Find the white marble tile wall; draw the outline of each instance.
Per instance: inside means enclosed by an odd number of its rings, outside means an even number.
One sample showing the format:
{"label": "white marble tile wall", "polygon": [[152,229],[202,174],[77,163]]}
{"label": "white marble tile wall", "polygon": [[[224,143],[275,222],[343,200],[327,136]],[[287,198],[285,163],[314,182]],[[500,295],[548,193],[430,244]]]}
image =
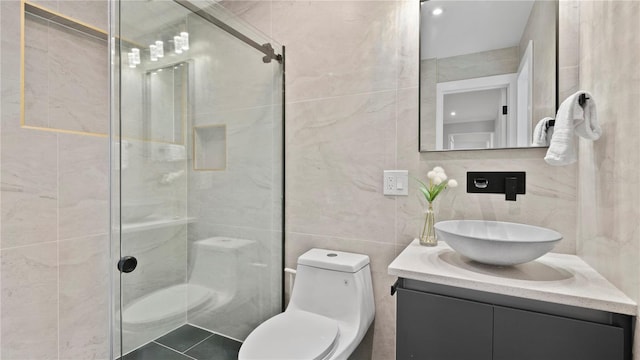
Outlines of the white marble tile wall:
{"label": "white marble tile wall", "polygon": [[[1,290],[0,303],[0,356],[4,359],[106,359],[108,355],[108,273],[109,269],[108,208],[108,138],[23,129],[20,125],[20,1],[0,1],[0,78],[2,98],[0,108],[0,223]],[[101,56],[95,56],[97,49],[93,40],[71,41],[73,35],[50,24],[28,18],[26,55],[35,55],[26,62],[25,75],[28,85],[24,94],[31,100],[26,103],[27,114],[33,115],[34,125],[46,126],[50,123],[77,121],[80,130],[85,126],[98,126],[97,130],[105,132],[108,127],[108,117],[106,45],[102,44]],[[46,2],[62,13],[72,6],[77,16],[83,12],[106,25],[106,1],[72,2]],[[78,87],[81,75],[70,71],[74,61],[84,61],[83,67],[91,72],[83,79],[92,82],[80,92],[92,99],[80,108],[87,111],[73,115],[73,102],[79,102]],[[55,96],[66,97],[64,103],[47,96],[52,88]],[[84,21],[93,22],[88,16]]]}
{"label": "white marble tile wall", "polygon": [[[408,169],[411,175],[424,177],[431,166],[442,165],[462,186],[444,195],[439,204],[441,220],[454,217],[510,220],[552,227],[564,232],[565,239],[555,251],[575,253],[576,201],[576,167],[552,168],[543,163],[544,150],[521,150],[418,154],[418,1],[272,1],[240,2],[228,1],[225,5],[250,21],[260,9],[271,9],[259,20],[261,29],[287,46],[286,231],[286,266],[294,267],[297,256],[312,247],[324,247],[368,254],[371,259],[377,312],[375,325],[354,357],[360,359],[393,359],[395,355],[395,298],[388,296],[388,287],[395,280],[386,274],[386,266],[418,233],[423,220],[422,205],[414,186],[407,197],[390,198],[382,195],[382,169]],[[506,202],[498,195],[470,196],[465,193],[464,173],[468,170],[525,170],[528,175],[528,193],[513,203]],[[271,13],[271,24],[263,24],[267,15]]]}
{"label": "white marble tile wall", "polygon": [[[640,300],[640,228],[639,224],[640,180],[640,145],[637,140],[640,135],[640,117],[637,107],[640,94],[640,24],[637,20],[640,16],[640,1],[579,1],[580,56],[579,60],[580,88],[591,91],[597,104],[599,120],[603,130],[602,138],[594,142],[581,140],[579,146],[579,184],[578,199],[579,219],[577,251],[580,256],[634,300]],[[640,359],[636,350],[634,359]],[[640,341],[640,337],[636,333],[636,341]]]}

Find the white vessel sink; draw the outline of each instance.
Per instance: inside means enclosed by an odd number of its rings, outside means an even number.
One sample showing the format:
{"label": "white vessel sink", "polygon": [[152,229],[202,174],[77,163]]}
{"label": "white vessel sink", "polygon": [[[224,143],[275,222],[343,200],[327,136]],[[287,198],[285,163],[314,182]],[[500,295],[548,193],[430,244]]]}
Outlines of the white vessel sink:
{"label": "white vessel sink", "polygon": [[522,224],[496,221],[470,220],[454,220],[435,223],[436,233],[439,239],[444,241],[458,253],[480,263],[504,266],[521,264],[534,260],[550,251],[562,239],[562,235],[556,231],[540,227]]}

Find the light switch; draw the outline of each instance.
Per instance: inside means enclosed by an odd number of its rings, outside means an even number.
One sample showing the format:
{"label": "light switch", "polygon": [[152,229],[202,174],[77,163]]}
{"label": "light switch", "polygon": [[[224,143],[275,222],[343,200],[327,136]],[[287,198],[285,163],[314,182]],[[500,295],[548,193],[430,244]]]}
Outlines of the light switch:
{"label": "light switch", "polygon": [[384,195],[392,195],[396,196],[401,195],[408,195],[408,170],[384,170],[383,187],[383,191]]}

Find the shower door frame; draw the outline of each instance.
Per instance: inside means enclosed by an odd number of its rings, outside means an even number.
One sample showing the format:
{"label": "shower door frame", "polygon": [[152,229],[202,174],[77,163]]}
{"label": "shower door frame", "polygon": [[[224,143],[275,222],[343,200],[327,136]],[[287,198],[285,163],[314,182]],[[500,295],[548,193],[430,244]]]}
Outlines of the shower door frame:
{"label": "shower door frame", "polygon": [[[122,159],[121,154],[122,149],[121,98],[122,93],[121,82],[121,70],[123,66],[121,52],[120,2],[124,0],[110,0],[108,12],[109,84],[109,158],[110,170],[109,181],[110,263],[113,267],[109,274],[109,299],[108,303],[109,325],[109,359],[117,359],[124,356],[122,324],[122,272],[117,269],[117,265],[124,255],[122,251],[122,219],[120,210],[122,201],[121,185],[122,177],[115,169],[121,170]],[[285,230],[286,220],[285,213],[286,191],[286,164],[285,160],[286,140],[286,46],[281,44],[281,54],[277,54],[270,43],[259,44],[243,34],[187,0],[171,0],[174,2],[264,54],[263,63],[269,63],[274,59],[280,64],[282,73],[281,78],[281,115],[282,137],[280,146],[282,170],[280,213],[281,218],[280,231],[281,235],[280,264],[280,297],[281,311],[285,311],[285,278],[284,274],[286,237]],[[119,345],[116,349],[116,334],[119,334]]]}

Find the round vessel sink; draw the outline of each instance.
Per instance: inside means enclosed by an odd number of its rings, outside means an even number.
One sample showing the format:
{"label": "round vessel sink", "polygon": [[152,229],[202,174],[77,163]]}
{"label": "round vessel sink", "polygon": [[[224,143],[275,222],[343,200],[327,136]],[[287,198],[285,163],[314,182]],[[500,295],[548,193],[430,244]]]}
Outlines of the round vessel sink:
{"label": "round vessel sink", "polygon": [[562,239],[562,235],[556,231],[545,228],[523,224],[494,221],[472,220],[454,220],[435,223],[435,230],[438,237],[445,242],[458,253],[480,263],[504,266],[522,264],[536,259],[550,251]]}

